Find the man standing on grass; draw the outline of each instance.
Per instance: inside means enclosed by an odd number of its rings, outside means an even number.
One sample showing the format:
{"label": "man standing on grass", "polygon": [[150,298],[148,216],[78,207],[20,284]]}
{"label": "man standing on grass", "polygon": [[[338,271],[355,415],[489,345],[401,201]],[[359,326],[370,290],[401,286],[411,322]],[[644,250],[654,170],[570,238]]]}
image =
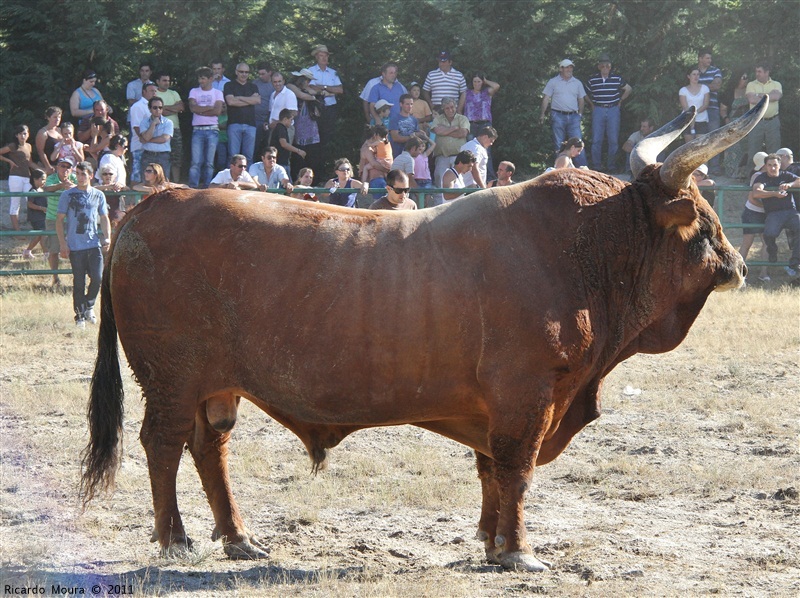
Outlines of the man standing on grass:
{"label": "man standing on grass", "polygon": [[[76,326],[81,329],[85,328],[86,320],[95,325],[96,319],[93,309],[100,287],[103,268],[103,250],[107,250],[110,242],[110,224],[105,195],[91,186],[93,171],[91,163],[85,161],[78,164],[76,168],[77,186],[63,191],[59,199],[56,227],[61,257],[69,258],[73,272],[73,304]],[[90,282],[86,290],[86,279],[87,274]],[[98,223],[102,232],[102,238],[98,233]]]}

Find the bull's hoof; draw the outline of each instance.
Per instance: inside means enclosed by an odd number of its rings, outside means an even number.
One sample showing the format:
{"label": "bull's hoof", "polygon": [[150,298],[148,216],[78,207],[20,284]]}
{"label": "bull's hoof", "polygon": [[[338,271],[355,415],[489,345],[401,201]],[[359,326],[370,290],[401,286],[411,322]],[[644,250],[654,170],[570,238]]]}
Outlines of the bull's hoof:
{"label": "bull's hoof", "polygon": [[233,560],[251,560],[264,559],[268,558],[268,549],[254,537],[250,536],[249,538],[239,542],[224,544],[224,551],[229,558]]}
{"label": "bull's hoof", "polygon": [[161,555],[166,558],[172,558],[181,559],[188,558],[191,554],[193,541],[187,537],[183,539],[175,541],[168,546],[161,549]]}
{"label": "bull's hoof", "polygon": [[486,558],[487,561],[492,564],[500,564],[499,556],[501,549],[495,546],[493,540],[492,542],[489,535],[486,531],[479,530],[476,534],[476,538],[484,543]]}
{"label": "bull's hoof", "polygon": [[541,561],[531,554],[522,552],[514,552],[510,553],[503,553],[498,556],[498,562],[505,570],[533,572],[541,572],[549,570],[550,563]]}

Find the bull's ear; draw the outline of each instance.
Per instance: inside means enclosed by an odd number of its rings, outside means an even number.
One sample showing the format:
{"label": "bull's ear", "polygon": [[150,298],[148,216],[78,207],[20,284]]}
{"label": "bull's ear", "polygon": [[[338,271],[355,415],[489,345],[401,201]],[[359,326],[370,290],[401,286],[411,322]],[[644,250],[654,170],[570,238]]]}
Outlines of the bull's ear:
{"label": "bull's ear", "polygon": [[695,203],[692,199],[678,198],[662,203],[657,209],[656,218],[657,224],[663,228],[682,227],[686,227],[690,226],[696,221],[698,214]]}

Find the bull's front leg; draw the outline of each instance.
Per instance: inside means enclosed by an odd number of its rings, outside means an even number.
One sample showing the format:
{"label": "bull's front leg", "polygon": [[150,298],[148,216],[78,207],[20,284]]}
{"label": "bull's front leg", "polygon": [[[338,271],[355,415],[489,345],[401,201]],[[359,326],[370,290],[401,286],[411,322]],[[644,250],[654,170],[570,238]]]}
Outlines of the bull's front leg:
{"label": "bull's front leg", "polygon": [[[523,395],[519,386],[492,389],[492,406],[489,440],[492,458],[491,468],[486,467],[493,475],[497,496],[497,519],[493,554],[487,544],[487,556],[507,569],[540,572],[548,569],[548,565],[535,557],[527,541],[524,519],[524,499],[531,482],[538,453],[553,416],[553,407],[549,392],[542,392],[535,398]],[[490,525],[492,519],[491,508],[485,504],[480,523]],[[482,527],[480,531],[486,531],[491,538],[491,531]]]}
{"label": "bull's front leg", "polygon": [[227,462],[229,437],[236,421],[239,398],[231,394],[213,396],[198,407],[195,418],[195,428],[189,447],[215,519],[215,528],[212,534],[212,540],[222,539],[225,553],[232,559],[257,559],[268,558],[267,548],[251,534],[245,526],[232,492]]}
{"label": "bull's front leg", "polygon": [[492,563],[499,564],[498,556],[499,550],[494,543],[497,532],[497,526],[499,518],[499,493],[494,471],[494,464],[491,458],[476,451],[476,458],[478,474],[482,487],[482,504],[481,515],[476,536],[484,544],[487,560]]}

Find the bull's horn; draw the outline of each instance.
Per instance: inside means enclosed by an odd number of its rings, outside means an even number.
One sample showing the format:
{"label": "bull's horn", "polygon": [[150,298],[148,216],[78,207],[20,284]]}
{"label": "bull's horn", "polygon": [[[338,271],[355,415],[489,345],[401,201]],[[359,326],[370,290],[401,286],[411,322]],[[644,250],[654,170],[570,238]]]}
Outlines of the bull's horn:
{"label": "bull's horn", "polygon": [[662,180],[668,188],[675,190],[688,187],[689,183],[689,178],[695,169],[745,137],[756,125],[761,119],[767,108],[769,101],[766,94],[759,103],[739,118],[725,126],[696,138],[675,150],[668,156],[661,168],[660,175]]}
{"label": "bull's horn", "polygon": [[634,147],[630,156],[630,163],[633,179],[636,179],[645,166],[655,164],[657,156],[671,144],[691,123],[695,116],[695,109],[693,106],[673,120],[649,135]]}

